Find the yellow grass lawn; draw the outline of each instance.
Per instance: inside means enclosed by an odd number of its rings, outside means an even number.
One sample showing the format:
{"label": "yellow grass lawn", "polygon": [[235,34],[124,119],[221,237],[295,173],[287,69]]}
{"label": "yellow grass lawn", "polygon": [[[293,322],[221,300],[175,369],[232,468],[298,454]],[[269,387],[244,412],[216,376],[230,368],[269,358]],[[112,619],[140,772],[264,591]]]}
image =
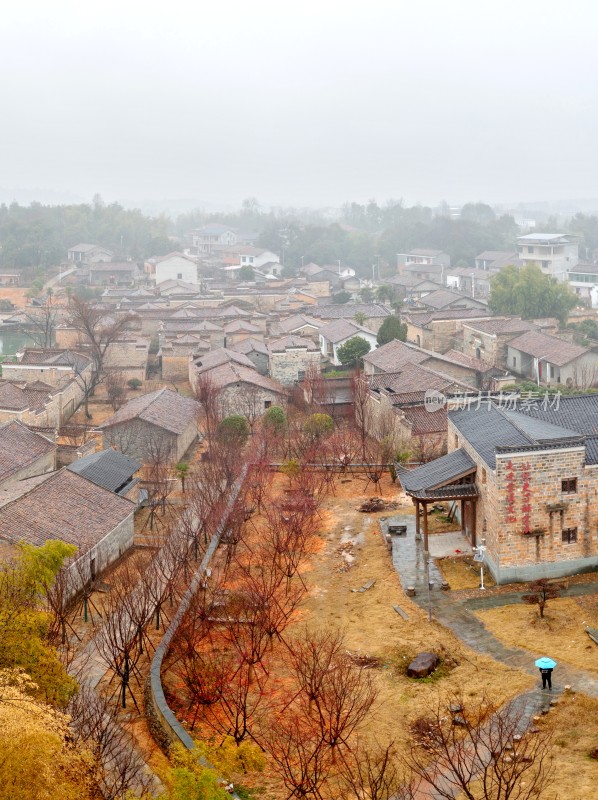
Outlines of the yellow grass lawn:
{"label": "yellow grass lawn", "polygon": [[554,658],[580,668],[598,672],[598,646],[591,641],[585,631],[585,626],[598,627],[598,614],[594,606],[594,611],[584,610],[573,598],[559,598],[548,602],[545,612],[545,619],[540,619],[537,607],[523,604],[511,605],[491,610],[479,611],[477,615],[491,632],[505,644],[528,649],[533,652],[542,652]]}
{"label": "yellow grass lawn", "polygon": [[566,692],[561,697],[557,706],[537,724],[548,727],[554,734],[553,763],[555,770],[554,789],[560,800],[592,800],[598,796],[598,761],[589,757],[590,753],[598,747],[598,700],[583,695]]}
{"label": "yellow grass lawn", "polygon": [[[440,570],[444,578],[449,584],[451,590],[458,590],[475,589],[479,588],[480,582],[480,568],[478,563],[474,562],[472,557],[469,556],[465,557],[451,557],[434,560]],[[488,569],[484,569],[484,582],[487,587],[494,586],[495,583]]]}
{"label": "yellow grass lawn", "polygon": [[[363,493],[363,482],[355,477],[351,482],[338,485],[336,496],[330,496],[323,502],[321,534],[325,545],[311,558],[311,568],[303,574],[310,589],[309,596],[302,611],[303,622],[318,627],[340,627],[345,631],[347,644],[352,651],[379,658],[383,666],[373,671],[380,692],[376,710],[370,722],[370,731],[381,741],[395,739],[398,745],[407,741],[410,722],[425,713],[425,705],[435,705],[439,699],[460,690],[474,700],[488,690],[498,702],[530,687],[532,680],[528,675],[501,664],[464,646],[452,633],[435,622],[429,623],[426,614],[404,594],[387,547],[381,536],[376,514],[362,514],[355,510]],[[421,651],[433,651],[439,654],[443,662],[436,676],[420,681],[407,678],[404,672],[411,658]],[[351,592],[375,578],[377,583],[364,593]],[[393,608],[396,603],[409,614],[406,622]],[[384,497],[392,499],[393,488],[384,484]]]}

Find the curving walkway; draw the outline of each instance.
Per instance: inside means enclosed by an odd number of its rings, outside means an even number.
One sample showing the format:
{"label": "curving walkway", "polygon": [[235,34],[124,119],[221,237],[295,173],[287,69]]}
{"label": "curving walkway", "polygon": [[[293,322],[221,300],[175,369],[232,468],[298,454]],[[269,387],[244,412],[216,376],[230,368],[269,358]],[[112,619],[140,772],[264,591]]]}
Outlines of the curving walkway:
{"label": "curving walkway", "polygon": [[[452,593],[439,589],[442,577],[432,558],[430,565],[430,579],[434,584],[430,591],[430,604],[428,598],[423,543],[415,538],[415,516],[407,514],[398,514],[379,522],[384,533],[389,525],[407,525],[406,536],[392,536],[392,562],[399,575],[403,589],[413,585],[416,591],[414,601],[426,611],[431,606],[433,616],[442,624],[451,629],[459,638],[473,649],[486,654],[507,665],[524,670],[537,678],[539,673],[533,661],[545,654],[503,645],[471,611],[520,602],[521,592],[464,599],[455,598]],[[598,697],[598,675],[560,662],[552,680],[560,687],[567,685],[592,697]],[[562,596],[577,596],[598,590],[597,584],[577,584],[564,591]],[[536,690],[539,697],[545,697],[547,693]]]}

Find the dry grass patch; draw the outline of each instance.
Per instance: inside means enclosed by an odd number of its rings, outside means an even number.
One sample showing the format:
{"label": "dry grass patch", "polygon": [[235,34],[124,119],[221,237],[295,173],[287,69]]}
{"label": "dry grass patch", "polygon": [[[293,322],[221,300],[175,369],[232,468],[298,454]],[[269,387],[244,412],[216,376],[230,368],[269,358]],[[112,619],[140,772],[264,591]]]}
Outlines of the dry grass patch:
{"label": "dry grass patch", "polygon": [[598,700],[583,695],[566,692],[559,699],[559,703],[547,716],[542,718],[539,724],[550,729],[554,734],[553,761],[555,769],[554,789],[558,791],[558,797],[567,800],[589,800],[598,796],[598,788],[596,784],[598,775],[598,762],[589,755],[598,745]]}
{"label": "dry grass patch", "polygon": [[[475,589],[479,588],[480,582],[480,564],[474,561],[471,556],[460,556],[435,559],[436,564],[445,580],[449,583],[451,590],[460,590]],[[484,568],[484,580],[485,586],[491,587],[496,585],[488,569]]]}
{"label": "dry grass patch", "polygon": [[509,605],[494,609],[475,612],[492,633],[505,644],[530,650],[534,653],[542,653],[586,670],[598,671],[598,646],[591,641],[585,631],[585,626],[598,627],[598,616],[595,611],[583,610],[575,600],[570,598],[558,598],[547,603],[544,619],[540,618],[537,607],[523,604],[519,605]]}
{"label": "dry grass patch", "polygon": [[[302,609],[302,621],[311,626],[324,628],[339,627],[345,631],[347,646],[353,652],[377,659],[382,666],[373,670],[380,697],[368,726],[370,733],[381,741],[396,740],[399,749],[407,743],[410,723],[422,715],[424,704],[436,705],[440,700],[464,688],[466,698],[478,700],[489,690],[493,700],[500,702],[532,686],[532,678],[471,650],[449,631],[434,621],[429,623],[425,612],[404,594],[387,547],[380,533],[376,515],[361,514],[355,510],[361,482],[356,479],[338,486],[335,495],[327,497],[323,504],[321,534],[324,546],[311,560],[310,570],[303,574],[310,587],[309,597]],[[440,667],[428,678],[419,681],[408,678],[405,673],[409,661],[421,651],[434,651],[441,657]],[[372,588],[362,593],[351,592],[373,579],[377,581]],[[410,619],[406,621],[392,609],[395,603],[408,613]],[[350,565],[342,553],[350,540]]]}

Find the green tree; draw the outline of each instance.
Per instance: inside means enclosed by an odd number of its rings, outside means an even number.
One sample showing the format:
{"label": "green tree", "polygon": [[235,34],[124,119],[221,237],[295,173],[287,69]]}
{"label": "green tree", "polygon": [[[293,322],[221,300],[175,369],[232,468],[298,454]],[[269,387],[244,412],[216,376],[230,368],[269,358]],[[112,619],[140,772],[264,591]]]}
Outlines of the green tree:
{"label": "green tree", "polygon": [[247,265],[242,267],[239,271],[239,279],[243,281],[253,281],[255,277],[254,271],[252,267]]}
{"label": "green tree", "polygon": [[407,329],[406,323],[402,323],[398,316],[393,315],[385,318],[377,334],[377,342],[379,346],[381,346],[393,340],[397,339],[403,342],[406,341]]}
{"label": "green tree", "polygon": [[372,289],[368,287],[362,287],[359,292],[361,300],[365,303],[369,303],[373,301],[374,297],[374,293]]}
{"label": "green tree", "polygon": [[510,265],[505,267],[491,279],[491,289],[488,303],[491,311],[496,314],[510,314],[520,316],[525,319],[548,317],[556,317],[563,325],[571,309],[575,307],[577,299],[566,283],[560,283],[550,276],[544,275],[539,267],[533,264],[520,268]]}
{"label": "green tree", "polygon": [[217,435],[218,439],[225,444],[239,447],[243,447],[247,441],[250,433],[250,427],[246,418],[242,415],[235,414],[225,418],[218,424]]}
{"label": "green tree", "polygon": [[353,318],[355,322],[359,325],[363,326],[367,320],[367,316],[364,312],[360,311],[359,311],[354,314]]}
{"label": "green tree", "polygon": [[266,428],[277,435],[281,434],[285,431],[287,421],[284,409],[279,406],[271,406],[264,414],[262,418],[263,424]]}
{"label": "green tree", "polygon": [[337,353],[340,362],[345,366],[355,366],[361,364],[362,359],[371,349],[370,343],[360,336],[354,336],[338,348]]}
{"label": "green tree", "polygon": [[68,675],[55,650],[48,641],[50,615],[41,607],[41,601],[48,587],[52,585],[65,560],[76,553],[76,548],[61,541],[50,540],[39,547],[21,543],[16,559],[0,564],[0,670],[21,670],[27,673],[35,686],[32,690],[34,696],[61,708],[65,707],[77,686],[76,681]]}
{"label": "green tree", "polygon": [[332,302],[336,304],[344,304],[348,303],[351,299],[351,294],[344,290],[332,295]]}
{"label": "green tree", "polygon": [[379,286],[376,290],[376,299],[381,302],[389,301],[390,302],[394,297],[395,292],[392,286],[387,284]]}
{"label": "green tree", "polygon": [[309,416],[303,427],[304,432],[314,441],[318,440],[332,433],[334,429],[334,421],[328,414],[320,413],[316,413]]}

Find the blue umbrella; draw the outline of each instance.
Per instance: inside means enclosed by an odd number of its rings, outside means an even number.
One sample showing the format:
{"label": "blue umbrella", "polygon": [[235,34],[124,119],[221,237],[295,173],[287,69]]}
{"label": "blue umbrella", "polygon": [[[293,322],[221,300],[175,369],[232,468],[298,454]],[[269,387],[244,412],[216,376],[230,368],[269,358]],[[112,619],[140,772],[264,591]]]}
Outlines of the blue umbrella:
{"label": "blue umbrella", "polygon": [[535,666],[541,669],[553,669],[558,663],[547,657],[542,657],[535,661]]}

